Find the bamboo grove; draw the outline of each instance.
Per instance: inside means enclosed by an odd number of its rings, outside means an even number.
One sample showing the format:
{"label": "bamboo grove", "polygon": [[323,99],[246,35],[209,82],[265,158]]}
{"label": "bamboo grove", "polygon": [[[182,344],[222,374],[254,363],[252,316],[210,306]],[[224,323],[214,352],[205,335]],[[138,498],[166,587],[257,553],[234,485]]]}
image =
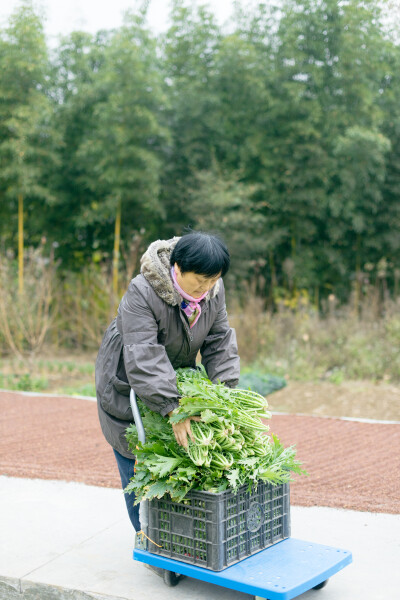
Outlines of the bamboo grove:
{"label": "bamboo grove", "polygon": [[389,0],[380,3],[372,0],[286,0],[254,4],[253,8],[237,3],[231,22],[221,26],[207,7],[193,8],[190,2],[176,0],[171,4],[170,21],[164,35],[155,36],[147,23],[145,5],[125,14],[121,28],[90,33],[75,31],[50,48],[43,31],[43,19],[27,1],[20,5],[0,32],[0,252],[15,259],[22,289],[24,248],[42,245],[53,252],[62,273],[78,271],[86,264],[107,264],[114,268],[114,289],[118,270],[128,265],[133,246],[138,252],[154,239],[180,234],[185,226],[220,232],[229,243],[233,265],[228,285],[239,287],[251,281],[258,295],[268,297],[276,289],[305,289],[317,299],[333,294],[344,300],[366,280],[383,281],[391,294],[397,295],[400,272],[400,50],[395,7]]}

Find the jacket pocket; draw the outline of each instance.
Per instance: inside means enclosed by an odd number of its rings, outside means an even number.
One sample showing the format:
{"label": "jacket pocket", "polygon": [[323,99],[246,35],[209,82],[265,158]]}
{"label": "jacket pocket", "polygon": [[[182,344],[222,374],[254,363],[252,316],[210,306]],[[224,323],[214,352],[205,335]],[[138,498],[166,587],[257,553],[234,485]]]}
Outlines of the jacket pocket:
{"label": "jacket pocket", "polygon": [[129,383],[121,380],[116,376],[113,376],[107,385],[101,400],[101,406],[106,412],[116,418],[132,422],[133,420],[133,416],[129,401],[130,389]]}
{"label": "jacket pocket", "polygon": [[131,390],[129,383],[120,379],[116,376],[114,376],[111,380],[111,382],[116,390],[121,394],[125,396],[129,396],[130,394],[130,388]]}

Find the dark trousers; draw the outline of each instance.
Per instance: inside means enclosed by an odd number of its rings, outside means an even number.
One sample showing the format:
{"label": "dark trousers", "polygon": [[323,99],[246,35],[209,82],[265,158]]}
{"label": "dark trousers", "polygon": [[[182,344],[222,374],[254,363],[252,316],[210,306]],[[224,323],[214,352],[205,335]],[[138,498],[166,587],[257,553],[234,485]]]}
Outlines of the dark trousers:
{"label": "dark trousers", "polygon": [[[114,453],[117,463],[120,475],[123,490],[129,484],[130,480],[134,475],[134,470],[135,460],[124,457],[114,449]],[[130,494],[124,494],[129,517],[135,530],[140,532],[141,528],[139,518],[139,504],[134,506],[135,497],[134,492]]]}

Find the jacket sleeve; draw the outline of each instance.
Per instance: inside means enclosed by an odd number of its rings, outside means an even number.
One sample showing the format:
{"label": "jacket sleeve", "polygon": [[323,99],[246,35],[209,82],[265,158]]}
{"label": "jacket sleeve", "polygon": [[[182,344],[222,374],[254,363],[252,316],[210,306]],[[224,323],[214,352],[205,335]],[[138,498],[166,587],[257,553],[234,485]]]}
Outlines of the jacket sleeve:
{"label": "jacket sleeve", "polygon": [[209,377],[213,382],[221,381],[231,387],[236,386],[238,382],[240,373],[240,360],[238,354],[238,350],[235,330],[229,326],[225,302],[225,293],[223,283],[221,278],[220,283],[220,289],[217,296],[218,300],[218,312],[213,324],[206,337],[201,348],[202,363],[206,369]]}
{"label": "jacket sleeve", "polygon": [[155,316],[142,292],[141,292],[132,282],[119,309],[121,319],[123,343],[123,353],[126,372],[129,384],[144,403],[152,410],[164,416],[179,405],[178,399],[179,397],[175,372],[164,348],[158,341],[157,335],[158,329]]}

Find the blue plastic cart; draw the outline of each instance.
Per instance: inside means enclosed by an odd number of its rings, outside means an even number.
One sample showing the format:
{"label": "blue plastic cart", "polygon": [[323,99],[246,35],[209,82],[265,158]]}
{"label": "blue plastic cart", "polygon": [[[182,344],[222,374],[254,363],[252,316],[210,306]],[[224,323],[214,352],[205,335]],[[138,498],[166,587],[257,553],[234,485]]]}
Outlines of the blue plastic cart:
{"label": "blue plastic cart", "polygon": [[[176,586],[183,576],[188,576],[227,588],[254,595],[254,600],[290,600],[311,589],[322,589],[327,583],[329,578],[352,562],[352,553],[346,550],[305,541],[289,537],[221,571],[214,571],[151,553],[146,548],[145,543],[138,541],[133,553],[133,559],[163,569],[163,580],[169,586]],[[134,391],[131,390],[130,401],[140,441],[145,442],[145,434]],[[148,509],[147,502],[142,502],[140,509],[140,517],[143,530],[148,526]]]}

